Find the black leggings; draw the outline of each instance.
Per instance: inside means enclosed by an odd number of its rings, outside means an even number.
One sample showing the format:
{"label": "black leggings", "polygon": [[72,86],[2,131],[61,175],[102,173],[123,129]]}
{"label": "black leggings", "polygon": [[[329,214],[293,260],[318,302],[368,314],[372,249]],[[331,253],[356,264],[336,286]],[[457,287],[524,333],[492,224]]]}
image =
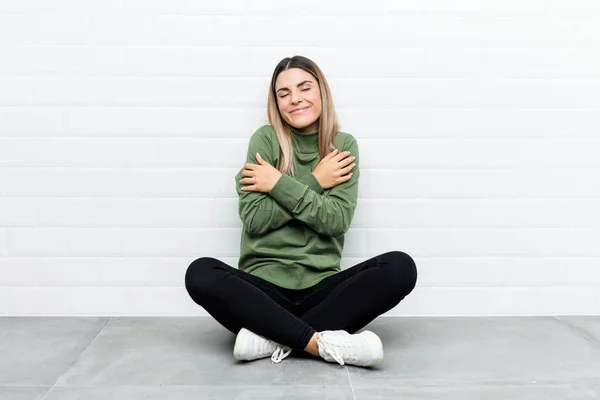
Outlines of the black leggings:
{"label": "black leggings", "polygon": [[198,258],[188,267],[185,278],[186,288],[193,301],[201,306],[222,325],[236,335],[242,327],[282,345],[291,347],[297,355],[307,346],[314,333],[326,330],[344,330],[355,333],[377,317],[393,308],[415,288],[417,277],[416,265],[410,256],[400,251],[392,251],[371,258],[352,267],[325,278],[315,285],[306,289],[296,290],[284,288],[228,265],[218,259],[207,257]]}

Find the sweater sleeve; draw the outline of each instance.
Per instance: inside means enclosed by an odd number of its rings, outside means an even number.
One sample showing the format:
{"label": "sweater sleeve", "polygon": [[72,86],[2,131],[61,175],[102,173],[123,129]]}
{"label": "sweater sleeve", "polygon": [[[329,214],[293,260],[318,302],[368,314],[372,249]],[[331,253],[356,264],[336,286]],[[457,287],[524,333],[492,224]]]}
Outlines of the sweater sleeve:
{"label": "sweater sleeve", "polygon": [[305,223],[318,232],[335,238],[343,236],[349,229],[357,203],[358,191],[358,182],[360,174],[359,167],[359,154],[357,141],[350,135],[339,151],[350,151],[350,155],[356,157],[351,179],[332,188],[323,195],[312,189],[311,184],[305,183],[308,179],[301,181],[284,174],[280,178],[268,194],[284,207],[295,218]]}
{"label": "sweater sleeve", "polygon": [[[238,212],[244,228],[249,234],[263,234],[278,228],[284,225],[294,218],[292,214],[273,199],[269,194],[255,191],[242,191],[243,184],[239,182],[242,178],[243,166],[235,176],[236,188],[239,197],[238,206]],[[257,151],[269,164],[273,165],[272,149],[272,145],[269,138],[259,129],[251,137],[249,141],[246,163],[259,164],[256,158]]]}

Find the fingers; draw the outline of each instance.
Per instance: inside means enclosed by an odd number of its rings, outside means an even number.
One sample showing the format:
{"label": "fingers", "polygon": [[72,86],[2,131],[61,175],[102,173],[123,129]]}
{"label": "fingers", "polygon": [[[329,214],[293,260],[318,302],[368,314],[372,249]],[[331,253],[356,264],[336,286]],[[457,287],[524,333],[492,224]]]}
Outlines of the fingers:
{"label": "fingers", "polygon": [[254,184],[256,181],[257,180],[252,177],[247,175],[238,181],[242,184]]}
{"label": "fingers", "polygon": [[344,181],[346,181],[350,180],[353,174],[352,172],[346,174],[341,177],[342,179],[343,177]]}
{"label": "fingers", "polygon": [[341,161],[339,163],[343,165],[344,166],[346,166],[352,163],[354,163],[355,157],[351,156],[349,157],[347,157]]}
{"label": "fingers", "polygon": [[339,177],[335,178],[335,182],[334,186],[336,186],[348,181],[351,179],[353,174],[351,173],[350,173],[346,175],[337,176]]}
{"label": "fingers", "polygon": [[339,149],[336,149],[326,155],[324,158],[325,159],[330,158],[334,156],[338,153]]}
{"label": "fingers", "polygon": [[352,164],[346,167],[341,171],[343,171],[342,175],[344,175],[348,173],[354,168],[356,164],[354,163],[352,163]]}
{"label": "fingers", "polygon": [[333,157],[333,159],[339,162],[341,160],[349,156],[350,154],[350,152],[349,151],[346,151],[342,152]]}
{"label": "fingers", "polygon": [[324,160],[330,158],[332,158],[339,162],[340,160],[344,159],[350,155],[350,151],[346,151],[339,153],[339,149],[336,149],[326,155],[323,159]]}

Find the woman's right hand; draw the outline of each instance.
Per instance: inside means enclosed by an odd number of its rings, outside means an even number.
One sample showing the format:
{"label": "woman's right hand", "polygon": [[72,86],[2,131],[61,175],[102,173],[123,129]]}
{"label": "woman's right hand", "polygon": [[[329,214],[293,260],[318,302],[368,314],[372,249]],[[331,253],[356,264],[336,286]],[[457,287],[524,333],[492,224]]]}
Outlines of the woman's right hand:
{"label": "woman's right hand", "polygon": [[323,158],[312,172],[315,176],[323,189],[328,189],[338,185],[351,179],[352,175],[351,171],[355,165],[354,161],[355,157],[349,157],[350,153],[348,150],[338,154],[338,149],[336,149]]}

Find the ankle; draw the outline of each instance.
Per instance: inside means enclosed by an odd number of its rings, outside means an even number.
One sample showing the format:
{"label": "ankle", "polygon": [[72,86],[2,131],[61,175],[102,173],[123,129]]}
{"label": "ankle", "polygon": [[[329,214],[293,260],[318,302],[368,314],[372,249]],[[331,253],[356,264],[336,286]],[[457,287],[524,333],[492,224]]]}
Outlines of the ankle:
{"label": "ankle", "polygon": [[319,349],[316,340],[317,337],[320,337],[320,333],[316,332],[315,333],[311,338],[308,344],[304,350],[313,355],[317,357],[320,357]]}

